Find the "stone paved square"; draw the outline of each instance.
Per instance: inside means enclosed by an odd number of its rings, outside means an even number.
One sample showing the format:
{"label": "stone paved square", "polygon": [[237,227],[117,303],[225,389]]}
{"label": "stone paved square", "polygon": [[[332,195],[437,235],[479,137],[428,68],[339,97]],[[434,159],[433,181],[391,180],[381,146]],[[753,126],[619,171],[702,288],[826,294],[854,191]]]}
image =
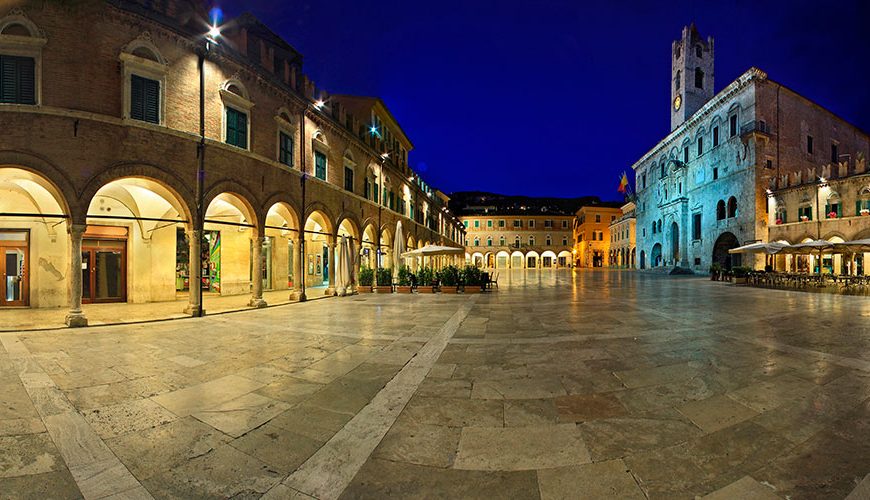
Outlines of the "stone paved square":
{"label": "stone paved square", "polygon": [[[870,448],[865,435],[870,426],[870,337],[854,320],[870,315],[867,298],[738,287],[697,277],[672,277],[627,271],[531,270],[506,272],[498,291],[476,295],[359,295],[207,317],[141,324],[0,334],[0,498],[259,498],[382,498],[386,497],[521,498],[841,498],[870,491]],[[809,328],[805,318],[824,319],[824,327]]]}

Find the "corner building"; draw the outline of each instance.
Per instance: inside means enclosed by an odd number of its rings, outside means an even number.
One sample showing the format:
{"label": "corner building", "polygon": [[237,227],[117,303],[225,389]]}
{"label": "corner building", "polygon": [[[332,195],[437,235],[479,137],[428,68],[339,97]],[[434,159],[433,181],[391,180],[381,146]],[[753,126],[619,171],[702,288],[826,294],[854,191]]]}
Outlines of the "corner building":
{"label": "corner building", "polygon": [[303,56],[250,14],[224,23],[218,36],[208,39],[208,12],[196,2],[129,0],[64,4],[53,2],[22,2],[0,5],[0,123],[0,246],[4,255],[0,307],[66,308],[68,325],[86,325],[82,302],[149,302],[188,299],[187,311],[197,315],[212,295],[251,294],[250,306],[264,306],[263,290],[285,290],[294,298],[306,291],[334,294],[337,246],[345,236],[357,254],[354,276],[361,265],[390,265],[393,240],[400,225],[408,249],[431,243],[462,246],[464,229],[446,208],[447,199],[408,167],[408,155],[413,145],[379,98],[326,94],[303,74]]}
{"label": "corner building", "polygon": [[[644,269],[677,266],[706,273],[713,262],[727,267],[740,264],[740,256],[729,256],[728,250],[752,241],[767,241],[770,218],[767,191],[773,179],[819,168],[832,157],[868,155],[868,135],[807,98],[772,80],[761,70],[753,67],[717,93],[713,93],[714,57],[712,38],[703,39],[694,25],[684,28],[681,39],[672,44],[671,132],[632,166],[635,172],[637,197],[637,268]],[[743,256],[743,264],[754,265],[755,256]]]}

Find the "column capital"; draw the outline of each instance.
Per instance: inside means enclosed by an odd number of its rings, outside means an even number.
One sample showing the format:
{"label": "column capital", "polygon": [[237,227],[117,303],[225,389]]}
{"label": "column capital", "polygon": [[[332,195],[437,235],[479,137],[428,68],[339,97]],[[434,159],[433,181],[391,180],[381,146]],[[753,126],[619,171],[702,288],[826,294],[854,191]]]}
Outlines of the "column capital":
{"label": "column capital", "polygon": [[81,224],[73,223],[68,225],[68,231],[71,236],[80,238],[86,230],[88,224]]}

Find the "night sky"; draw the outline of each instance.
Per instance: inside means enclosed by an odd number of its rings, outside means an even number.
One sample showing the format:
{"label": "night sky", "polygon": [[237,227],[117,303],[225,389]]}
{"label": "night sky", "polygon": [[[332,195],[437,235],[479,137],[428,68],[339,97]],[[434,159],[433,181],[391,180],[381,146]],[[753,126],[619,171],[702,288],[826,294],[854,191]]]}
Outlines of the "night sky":
{"label": "night sky", "polygon": [[304,72],[329,93],[381,96],[415,146],[409,162],[430,184],[445,191],[482,190],[507,194],[575,197],[589,194],[617,200],[618,176],[669,132],[670,47],[685,25],[694,21],[703,37],[715,37],[715,88],[717,92],[753,65],[767,72],[769,77],[801,93],[866,131],[870,129],[870,2],[767,1],[645,3],[562,1],[449,1],[423,2],[403,0],[363,1],[227,0],[217,3],[230,18],[248,9],[304,55]]}

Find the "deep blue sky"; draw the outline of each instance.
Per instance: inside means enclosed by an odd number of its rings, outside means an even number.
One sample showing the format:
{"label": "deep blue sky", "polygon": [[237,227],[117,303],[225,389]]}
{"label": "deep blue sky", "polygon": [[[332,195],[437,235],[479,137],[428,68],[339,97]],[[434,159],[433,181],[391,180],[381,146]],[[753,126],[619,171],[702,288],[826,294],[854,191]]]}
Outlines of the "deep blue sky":
{"label": "deep blue sky", "polygon": [[619,174],[669,132],[670,47],[684,25],[694,21],[702,35],[715,37],[715,91],[719,91],[752,65],[765,70],[771,78],[811,98],[866,131],[870,130],[870,11],[869,2],[782,1],[659,2],[511,1],[334,1],[226,0],[216,2],[230,18],[248,9],[305,56],[304,71],[329,92],[381,96],[414,144],[410,163],[429,183],[447,192],[459,190],[484,190],[508,194],[573,197],[591,194],[615,200]]}

